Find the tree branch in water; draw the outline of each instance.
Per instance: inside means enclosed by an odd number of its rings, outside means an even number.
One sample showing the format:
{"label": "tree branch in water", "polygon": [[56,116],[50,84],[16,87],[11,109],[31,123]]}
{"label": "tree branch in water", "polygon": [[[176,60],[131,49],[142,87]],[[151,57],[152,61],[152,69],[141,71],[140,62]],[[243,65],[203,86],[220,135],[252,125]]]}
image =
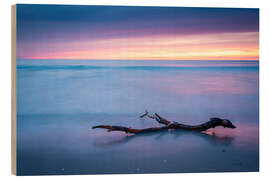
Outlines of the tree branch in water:
{"label": "tree branch in water", "polygon": [[149,115],[148,111],[146,110],[144,114],[139,117],[142,118],[147,117],[155,120],[159,123],[165,125],[161,127],[156,127],[140,129],[129,128],[122,126],[103,125],[93,126],[92,129],[101,128],[106,129],[109,131],[107,132],[116,131],[122,131],[128,133],[136,134],[141,133],[154,132],[167,130],[171,129],[180,130],[201,131],[205,131],[211,128],[215,128],[216,127],[221,126],[225,128],[236,128],[236,126],[232,124],[230,120],[213,117],[215,118],[210,118],[210,120],[202,124],[196,125],[187,125],[176,122],[172,122],[162,117],[156,113],[152,114],[154,115]]}

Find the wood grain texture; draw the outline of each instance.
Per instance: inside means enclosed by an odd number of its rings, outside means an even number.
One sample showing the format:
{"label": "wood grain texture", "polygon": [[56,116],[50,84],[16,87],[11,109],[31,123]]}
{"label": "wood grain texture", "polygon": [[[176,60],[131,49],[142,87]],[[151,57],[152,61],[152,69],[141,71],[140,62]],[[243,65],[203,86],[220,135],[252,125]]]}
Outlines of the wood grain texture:
{"label": "wood grain texture", "polygon": [[16,135],[17,137],[16,128],[17,125],[16,120],[16,111],[17,113],[16,104],[16,5],[12,5],[11,10],[11,57],[11,104],[11,170],[12,174],[16,175],[17,173],[17,156],[16,152],[17,146],[17,140]]}

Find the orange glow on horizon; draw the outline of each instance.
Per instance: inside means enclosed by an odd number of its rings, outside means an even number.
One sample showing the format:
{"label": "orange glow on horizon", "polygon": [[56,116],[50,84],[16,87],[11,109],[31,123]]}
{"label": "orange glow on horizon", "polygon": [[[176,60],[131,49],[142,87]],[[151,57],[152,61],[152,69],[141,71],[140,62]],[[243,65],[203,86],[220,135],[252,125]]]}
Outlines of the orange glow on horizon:
{"label": "orange glow on horizon", "polygon": [[[54,43],[44,42],[44,44],[40,44],[22,47],[24,52],[31,52],[31,54],[17,58],[30,59],[74,59],[115,60],[259,60],[259,32],[237,32],[235,33],[222,33],[195,35],[159,35],[136,37],[127,37],[96,39],[95,40],[87,39],[83,41],[61,42]],[[27,47],[35,48],[30,50]]]}

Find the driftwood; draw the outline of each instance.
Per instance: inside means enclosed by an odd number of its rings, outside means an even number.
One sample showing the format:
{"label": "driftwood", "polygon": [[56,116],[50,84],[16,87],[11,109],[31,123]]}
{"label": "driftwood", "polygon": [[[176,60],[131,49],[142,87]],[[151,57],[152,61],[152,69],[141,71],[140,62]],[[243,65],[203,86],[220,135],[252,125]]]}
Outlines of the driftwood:
{"label": "driftwood", "polygon": [[211,118],[208,122],[202,124],[196,125],[187,125],[176,122],[172,122],[162,117],[156,113],[152,114],[154,115],[149,115],[148,111],[145,111],[145,113],[139,117],[142,118],[147,117],[151,119],[155,119],[158,123],[162,124],[165,126],[148,128],[143,129],[139,129],[129,128],[121,126],[103,125],[93,126],[92,129],[101,128],[106,129],[109,131],[107,132],[116,131],[122,131],[126,133],[138,134],[151,132],[155,132],[167,130],[171,129],[174,130],[179,130],[200,131],[205,131],[211,128],[214,128],[218,126],[221,126],[225,128],[236,128],[236,126],[232,124],[232,122],[226,119],[223,119],[215,117]]}

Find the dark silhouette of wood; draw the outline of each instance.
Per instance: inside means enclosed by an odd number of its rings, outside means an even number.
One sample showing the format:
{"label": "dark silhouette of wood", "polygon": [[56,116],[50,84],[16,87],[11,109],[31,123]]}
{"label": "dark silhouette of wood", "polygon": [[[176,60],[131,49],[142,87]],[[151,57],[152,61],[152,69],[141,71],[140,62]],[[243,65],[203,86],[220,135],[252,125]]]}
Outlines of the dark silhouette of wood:
{"label": "dark silhouette of wood", "polygon": [[172,129],[179,130],[200,131],[205,131],[211,128],[214,128],[218,126],[221,126],[225,128],[236,128],[236,126],[232,124],[232,122],[226,119],[216,118],[218,117],[211,118],[208,122],[197,125],[187,125],[176,122],[172,122],[162,117],[156,113],[153,114],[155,115],[149,115],[148,111],[146,110],[144,114],[139,117],[142,118],[147,117],[155,120],[159,123],[164,125],[165,126],[140,129],[129,128],[122,126],[103,125],[93,126],[92,129],[101,128],[106,129],[109,131],[107,132],[116,131],[123,131],[123,132],[135,134],[162,131]]}

